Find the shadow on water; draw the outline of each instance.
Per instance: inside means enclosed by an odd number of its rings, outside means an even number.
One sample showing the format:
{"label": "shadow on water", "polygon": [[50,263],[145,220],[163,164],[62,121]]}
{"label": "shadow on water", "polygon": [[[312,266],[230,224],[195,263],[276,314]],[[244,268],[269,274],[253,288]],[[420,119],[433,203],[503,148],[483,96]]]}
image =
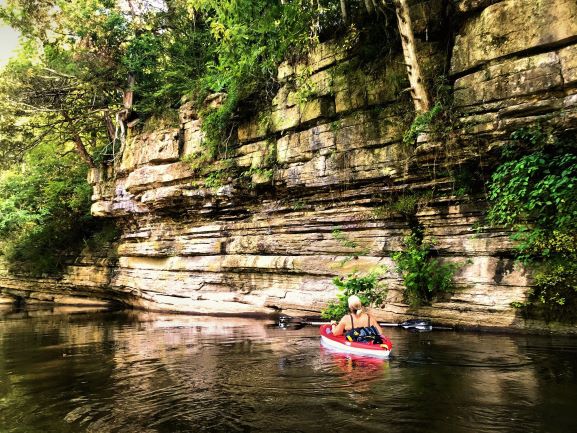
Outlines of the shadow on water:
{"label": "shadow on water", "polygon": [[355,357],[321,348],[316,327],[278,329],[270,320],[161,315],[138,312],[88,312],[76,315],[69,311],[10,313],[0,310],[0,423],[3,432],[171,433],[176,432],[347,432],[353,430],[399,432],[571,432],[572,414],[577,408],[577,341],[560,337],[491,335],[461,332],[410,333],[400,329],[389,329],[395,347],[390,361]]}

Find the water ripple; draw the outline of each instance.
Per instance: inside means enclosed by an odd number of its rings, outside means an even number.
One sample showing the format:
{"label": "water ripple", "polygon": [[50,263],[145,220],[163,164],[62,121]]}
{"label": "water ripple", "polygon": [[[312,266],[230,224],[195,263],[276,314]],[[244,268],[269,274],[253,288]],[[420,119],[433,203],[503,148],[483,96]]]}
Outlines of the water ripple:
{"label": "water ripple", "polygon": [[70,321],[55,317],[0,322],[0,423],[3,433],[85,433],[268,432],[383,432],[542,432],[571,431],[573,413],[577,408],[577,343],[572,339],[463,333],[441,333],[413,334],[398,329],[389,330],[395,347],[390,361],[351,356],[321,348],[316,328],[274,329],[266,322],[249,319],[218,319],[172,316],[119,314]]}

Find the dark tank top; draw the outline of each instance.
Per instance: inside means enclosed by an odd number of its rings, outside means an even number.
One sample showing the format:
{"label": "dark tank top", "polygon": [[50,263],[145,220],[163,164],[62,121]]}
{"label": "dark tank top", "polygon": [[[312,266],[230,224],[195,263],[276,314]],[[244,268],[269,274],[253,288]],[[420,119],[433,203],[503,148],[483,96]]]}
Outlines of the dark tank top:
{"label": "dark tank top", "polygon": [[353,341],[366,343],[381,344],[382,340],[376,328],[370,325],[370,315],[368,315],[368,326],[355,328],[352,314],[350,314],[351,322],[352,329],[345,333],[345,338],[349,341]]}

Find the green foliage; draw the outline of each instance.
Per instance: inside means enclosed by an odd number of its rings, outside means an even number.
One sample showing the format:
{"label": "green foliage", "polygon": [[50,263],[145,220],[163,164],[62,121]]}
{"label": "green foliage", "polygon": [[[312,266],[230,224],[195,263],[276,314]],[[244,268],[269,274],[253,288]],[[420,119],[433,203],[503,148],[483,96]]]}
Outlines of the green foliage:
{"label": "green foliage", "polygon": [[210,160],[210,154],[198,152],[196,153],[189,154],[182,158],[182,161],[189,164],[190,168],[196,175],[200,174],[209,166]]}
{"label": "green foliage", "polygon": [[568,255],[556,255],[548,258],[534,259],[529,263],[533,270],[534,285],[530,291],[526,302],[513,302],[511,306],[521,309],[524,314],[539,315],[548,322],[552,320],[574,322],[577,309],[577,254],[572,253]]}
{"label": "green foliage", "polygon": [[63,54],[45,50],[40,56],[31,49],[21,51],[19,56],[11,60],[0,73],[0,133],[3,137],[0,147],[3,151],[10,154],[10,160],[4,162],[10,163],[21,160],[24,153],[42,143],[61,143],[61,148],[67,148],[71,144],[81,143],[88,152],[95,151],[105,146],[108,140],[103,114],[114,107],[115,91],[98,89],[95,82],[89,82],[68,73]]}
{"label": "green foliage", "polygon": [[333,284],[338,288],[337,301],[330,302],[321,314],[323,318],[334,320],[338,320],[349,312],[348,307],[348,297],[352,295],[357,295],[364,306],[381,306],[385,300],[387,292],[387,286],[379,280],[381,275],[385,272],[386,268],[380,268],[365,275],[361,275],[357,273],[353,273],[347,276],[347,278],[337,277],[333,278]]}
{"label": "green foliage", "polygon": [[218,189],[219,188],[223,185],[223,181],[226,175],[227,174],[222,171],[216,171],[208,174],[204,180],[204,185],[208,188]]}
{"label": "green foliage", "polygon": [[228,157],[226,153],[231,135],[230,127],[233,116],[239,100],[237,91],[232,87],[228,89],[228,93],[226,98],[221,106],[217,108],[207,108],[201,111],[201,116],[203,120],[202,125],[202,129],[205,134],[205,139],[203,143],[208,153],[211,158]]}
{"label": "green foliage", "polygon": [[[370,25],[364,29],[358,24],[378,24],[380,29],[390,28],[391,8],[374,10],[368,15],[363,4],[349,3],[349,23],[343,23],[339,1],[320,0],[312,4],[307,0],[184,0],[128,2],[117,0],[8,0],[0,10],[0,18],[22,32],[25,46],[0,79],[4,101],[0,101],[0,130],[10,137],[10,146],[0,146],[0,154],[18,159],[24,151],[39,142],[81,143],[88,151],[84,158],[88,164],[92,163],[90,155],[101,161],[117,145],[113,126],[120,127],[118,119],[131,120],[137,116],[144,120],[164,117],[167,111],[178,107],[185,98],[201,108],[207,96],[216,92],[227,95],[222,103],[202,109],[205,144],[211,158],[226,157],[233,131],[239,117],[252,115],[271,99],[277,90],[276,75],[279,62],[289,59],[296,60],[324,36],[333,37],[346,29],[342,42],[348,49],[360,45],[359,56],[367,48],[374,59],[391,48]],[[302,103],[316,92],[308,79],[310,72],[305,70],[298,95]],[[133,108],[128,113],[122,103],[133,95]],[[360,33],[373,38],[372,43],[359,43]],[[14,113],[25,112],[18,123],[14,121]],[[239,112],[240,103],[250,109]]]}
{"label": "green foliage", "polygon": [[[431,84],[433,96],[435,102],[432,108],[427,112],[417,115],[413,120],[410,126],[405,132],[403,136],[403,144],[407,147],[413,147],[420,133],[427,133],[435,139],[438,140],[448,141],[449,135],[457,126],[459,122],[459,118],[457,110],[455,107],[453,95],[453,87],[448,80],[446,76],[438,76]],[[450,151],[447,147],[446,152]]]}
{"label": "green foliage", "polygon": [[441,103],[437,102],[428,112],[422,113],[416,116],[409,128],[403,135],[403,143],[407,146],[411,146],[415,143],[418,136],[422,133],[428,132],[432,123],[436,118],[443,110]]}
{"label": "green foliage", "polygon": [[[253,181],[260,183],[265,182],[269,182],[273,179],[274,175],[274,168],[268,168],[254,167],[242,173],[243,177],[249,178]],[[255,186],[251,182],[251,187]]]}
{"label": "green foliage", "polygon": [[[117,145],[113,126],[120,127],[117,117],[124,120],[162,118],[168,110],[177,108],[185,98],[192,101],[201,109],[207,96],[216,92],[228,95],[221,104],[202,110],[206,147],[211,158],[226,157],[233,131],[239,117],[252,115],[272,98],[278,87],[276,81],[277,67],[281,61],[298,59],[314,44],[326,37],[342,36],[342,46],[357,50],[358,58],[379,58],[398,42],[391,8],[375,8],[372,3],[348,2],[348,23],[343,22],[339,1],[321,0],[311,3],[307,0],[172,0],[168,1],[74,0],[7,0],[0,8],[0,18],[22,32],[25,47],[0,79],[5,100],[0,102],[0,130],[11,138],[9,147],[0,146],[0,154],[18,159],[23,151],[39,142],[82,143],[90,155],[103,159]],[[305,102],[316,93],[309,80],[310,70],[304,70],[297,95],[300,102]],[[133,95],[132,109],[128,113],[123,104]],[[17,123],[13,120],[16,111],[26,112]],[[90,156],[84,155],[87,163],[91,164]],[[249,109],[239,111],[240,104]]]}
{"label": "green foliage", "polygon": [[313,99],[317,93],[317,90],[314,84],[311,80],[312,73],[312,69],[310,67],[306,67],[297,75],[295,84],[296,86],[295,98],[297,103],[301,106],[307,102]]}
{"label": "green foliage", "polygon": [[292,202],[291,201],[290,208],[294,211],[301,211],[305,209],[308,205],[308,201],[305,199],[298,199]]}
{"label": "green foliage", "polygon": [[358,244],[355,242],[349,239],[342,231],[343,230],[336,228],[338,229],[334,229],[331,233],[332,237],[342,246],[346,248],[357,248]]}
{"label": "green foliage", "polygon": [[195,16],[190,14],[186,2],[177,0],[170,3],[171,7],[165,11],[145,14],[145,23],[139,26],[135,23],[130,22],[134,28],[134,36],[130,37],[121,61],[120,69],[132,72],[136,78],[135,93],[135,110],[145,116],[164,114],[165,109],[178,107],[183,95],[192,92],[197,92],[200,87],[198,81],[206,72],[206,63],[214,54],[214,48],[208,27],[201,18],[195,21]]}
{"label": "green foliage", "polygon": [[267,111],[261,111],[258,116],[258,127],[259,131],[261,131],[268,132],[272,125],[272,117],[271,112]]}
{"label": "green foliage", "polygon": [[573,261],[569,262],[565,260],[548,264],[545,269],[539,270],[535,273],[534,279],[535,285],[540,289],[536,295],[539,302],[546,305],[555,304],[558,306],[563,306],[569,302],[575,295],[577,291],[577,264]]}
{"label": "green foliage", "polygon": [[426,192],[415,191],[417,192],[409,191],[400,195],[392,196],[387,199],[384,204],[373,209],[372,213],[373,217],[378,219],[382,218],[386,218],[399,215],[403,216],[406,220],[411,221],[414,219],[419,210],[430,202],[433,198],[433,191],[424,191]]}
{"label": "green foliage", "polygon": [[89,215],[91,188],[86,181],[86,167],[71,154],[62,157],[54,154],[53,148],[42,147],[29,154],[24,165],[20,169],[4,172],[0,181],[0,250],[13,269],[34,274],[57,273],[64,264],[67,256],[83,246],[83,239],[87,239],[98,226]]}
{"label": "green foliage", "polygon": [[487,216],[490,223],[501,225],[515,230],[515,237],[519,242],[520,253],[533,257],[539,254],[548,256],[551,249],[548,245],[554,248],[564,239],[573,239],[577,217],[577,149],[569,142],[544,133],[539,128],[521,130],[513,134],[512,138],[518,140],[518,147],[505,149],[504,157],[508,159],[494,170],[489,187],[489,199],[492,204]]}
{"label": "green foliage", "polygon": [[398,197],[391,205],[391,210],[395,213],[402,215],[407,218],[415,216],[419,209],[432,200],[433,196],[432,191],[427,191],[425,192],[420,192],[409,194],[405,194]]}
{"label": "green foliage", "polygon": [[541,148],[548,144],[552,144],[557,140],[551,133],[547,133],[540,125],[521,128],[511,133],[511,139],[515,141],[516,146],[513,146],[504,150],[504,156],[513,157],[521,147],[528,148]]}
{"label": "green foliage", "polygon": [[133,111],[142,118],[163,117],[168,110],[177,108],[183,95],[199,88],[199,80],[205,72],[208,59],[215,55],[209,29],[202,17],[191,14],[185,0],[172,0],[168,2],[128,2],[109,0],[34,0],[8,0],[6,6],[0,8],[0,17],[22,32],[24,43],[21,52],[11,60],[0,76],[0,132],[11,138],[0,143],[0,151],[16,160],[28,149],[40,143],[61,143],[64,147],[73,142],[88,151],[82,157],[91,165],[90,154],[98,160],[116,146],[114,129],[119,132],[119,120],[136,114],[127,113],[123,105],[123,98],[133,91]]}
{"label": "green foliage", "polygon": [[514,238],[522,237],[521,250],[519,256],[528,265],[532,268],[535,286],[529,296],[529,303],[540,304],[545,310],[547,316],[560,318],[566,315],[565,306],[575,309],[577,305],[577,297],[575,293],[577,289],[577,231],[574,229],[566,232],[534,229],[529,233],[523,232],[514,234]]}
{"label": "green foliage", "polygon": [[[211,164],[198,168],[198,173],[204,176],[203,182],[203,186],[209,188],[217,189],[221,187],[226,183],[231,181],[233,177],[239,175],[234,160],[230,159],[223,159]],[[201,155],[200,159],[201,161],[206,160],[206,156]]]}
{"label": "green foliage", "polygon": [[405,239],[405,249],[394,253],[392,257],[397,266],[397,271],[402,275],[404,286],[403,297],[405,302],[412,307],[417,307],[430,304],[438,295],[454,290],[453,278],[460,265],[453,263],[443,263],[432,255],[434,242],[423,242],[419,236],[413,234]]}
{"label": "green foliage", "polygon": [[538,149],[531,153],[505,162],[498,167],[493,174],[489,191],[489,198],[493,204],[487,217],[492,223],[522,229],[524,224],[529,221],[535,226],[541,228],[556,228],[562,231],[571,229],[577,220],[577,154],[552,150]]}
{"label": "green foliage", "polygon": [[35,2],[35,15],[43,15],[40,21],[32,22],[34,14],[28,16],[22,15],[30,6],[29,0],[10,0],[0,13],[3,19],[21,31],[24,37],[39,43],[38,52],[44,52],[44,60],[55,71],[67,74],[108,94],[114,99],[118,99],[117,89],[126,89],[126,76],[131,73],[135,78],[135,109],[142,114],[161,114],[166,107],[175,107],[183,94],[194,87],[194,79],[204,73],[206,61],[213,54],[208,27],[201,18],[190,13],[188,4],[183,0],[173,0],[166,4],[143,1],[129,5],[123,2],[106,0],[60,0]]}
{"label": "green foliage", "polygon": [[539,127],[520,129],[511,135],[514,145],[504,150],[503,155],[505,161],[494,171],[489,188],[490,209],[487,216],[490,223],[513,229],[513,238],[518,242],[518,257],[534,270],[534,288],[528,299],[528,307],[535,306],[542,310],[547,319],[566,319],[577,306],[576,282],[577,278],[577,229],[575,225],[577,218],[577,151],[574,138],[560,137]]}
{"label": "green foliage", "polygon": [[[312,4],[306,0],[271,1],[267,0],[189,0],[190,8],[201,15],[209,27],[214,55],[207,60],[205,72],[198,82],[196,99],[200,101],[209,93],[224,92],[229,96],[222,106],[206,110],[202,115],[207,147],[213,155],[225,154],[230,138],[230,132],[238,115],[238,108],[242,102],[256,111],[269,101],[276,92],[277,85],[276,80],[277,68],[282,60],[299,58],[313,45],[325,36],[334,38],[337,32],[346,28],[347,32],[341,42],[347,49],[356,46],[378,48],[378,54],[372,53],[373,60],[391,47],[383,42],[383,23],[388,23],[391,17],[384,11],[378,12],[387,15],[386,19],[375,16],[375,22],[379,27],[380,33],[368,25],[364,35],[371,35],[375,40],[368,43],[359,43],[359,32],[354,24],[343,26],[339,2],[332,0],[320,0]],[[310,100],[318,91],[310,80],[311,70],[305,67],[296,77],[297,90],[296,95],[297,103],[303,104]],[[367,16],[363,4],[349,3],[351,19],[367,24]],[[385,30],[388,40],[391,33]]]}
{"label": "green foliage", "polygon": [[203,129],[206,133],[208,147],[214,155],[222,153],[222,148],[228,141],[229,129],[239,103],[248,100],[265,102],[272,97],[278,64],[290,55],[300,54],[311,42],[311,20],[315,12],[305,5],[303,0],[284,2],[273,2],[266,0],[237,0],[233,1],[205,0],[195,3],[191,2],[191,7],[203,16],[209,27],[215,54],[212,59],[207,59],[207,71],[199,80],[201,96],[214,92],[226,92],[228,97],[222,106],[203,112]]}

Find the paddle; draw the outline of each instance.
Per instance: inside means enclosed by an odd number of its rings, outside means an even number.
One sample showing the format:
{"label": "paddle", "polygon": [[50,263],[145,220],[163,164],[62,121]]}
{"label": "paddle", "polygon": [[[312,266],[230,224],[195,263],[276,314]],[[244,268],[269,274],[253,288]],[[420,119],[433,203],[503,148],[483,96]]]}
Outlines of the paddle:
{"label": "paddle", "polygon": [[[294,321],[290,323],[299,323],[305,325],[315,326],[319,326],[331,324],[331,322],[317,321]],[[378,324],[382,327],[399,327],[400,325],[401,324],[393,323],[389,323],[379,322]]]}
{"label": "paddle", "polygon": [[[453,328],[447,327],[433,326],[429,320],[423,319],[411,319],[400,323],[377,322],[382,327],[401,327],[405,329],[420,330],[428,331],[433,329],[444,330],[449,330]],[[279,327],[286,327],[290,324],[317,326],[327,325],[331,323],[330,321],[309,321],[282,315],[279,319]]]}

